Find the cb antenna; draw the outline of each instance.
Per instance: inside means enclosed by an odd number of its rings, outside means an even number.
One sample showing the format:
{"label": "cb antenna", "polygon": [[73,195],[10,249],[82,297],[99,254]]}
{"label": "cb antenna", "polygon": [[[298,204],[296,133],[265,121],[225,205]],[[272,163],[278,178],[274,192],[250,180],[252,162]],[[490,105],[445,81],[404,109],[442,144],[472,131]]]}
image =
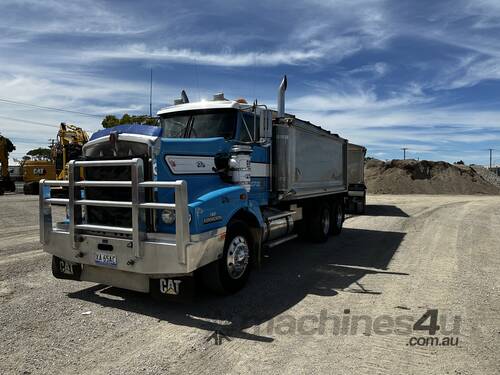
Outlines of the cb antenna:
{"label": "cb antenna", "polygon": [[149,117],[152,118],[152,95],[153,77],[153,71],[151,67],[150,72],[150,85],[149,102]]}

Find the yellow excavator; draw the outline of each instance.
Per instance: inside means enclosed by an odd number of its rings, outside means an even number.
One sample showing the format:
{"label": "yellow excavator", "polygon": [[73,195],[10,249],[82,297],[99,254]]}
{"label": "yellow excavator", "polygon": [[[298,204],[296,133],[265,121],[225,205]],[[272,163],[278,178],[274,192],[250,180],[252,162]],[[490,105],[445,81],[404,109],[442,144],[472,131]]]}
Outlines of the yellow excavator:
{"label": "yellow excavator", "polygon": [[[24,174],[24,194],[38,194],[38,188],[39,182],[42,178],[47,179],[52,179],[63,180],[67,179],[67,163],[71,160],[79,158],[82,154],[82,148],[84,144],[88,142],[88,135],[84,130],[77,126],[64,123],[61,123],[57,136],[57,141],[51,147],[51,160],[32,160],[25,162],[23,166]],[[64,195],[63,191],[59,192],[53,192],[57,195]]]}
{"label": "yellow excavator", "polygon": [[67,179],[68,173],[68,163],[70,160],[74,160],[78,158],[82,155],[82,149],[89,139],[88,135],[84,130],[77,126],[63,123],[61,123],[57,136],[57,142],[52,147],[52,158],[55,162],[56,172],[56,180],[63,180]]}
{"label": "yellow excavator", "polygon": [[22,163],[23,177],[24,184],[23,187],[24,194],[38,194],[39,184],[39,180],[44,179],[52,180],[56,179],[56,174],[55,165],[52,160],[42,160],[27,160]]}
{"label": "yellow excavator", "polygon": [[0,135],[0,161],[1,165],[0,186],[0,195],[3,195],[5,191],[15,192],[16,189],[14,181],[11,180],[9,170],[9,153],[16,149],[12,142],[7,138]]}

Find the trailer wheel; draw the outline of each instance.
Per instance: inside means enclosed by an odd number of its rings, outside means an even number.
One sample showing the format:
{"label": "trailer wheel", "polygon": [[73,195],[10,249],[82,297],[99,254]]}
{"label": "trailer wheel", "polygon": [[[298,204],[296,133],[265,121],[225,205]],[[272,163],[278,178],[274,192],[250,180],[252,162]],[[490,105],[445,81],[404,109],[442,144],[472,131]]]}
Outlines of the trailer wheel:
{"label": "trailer wheel", "polygon": [[331,228],[331,213],[330,206],[326,202],[322,202],[312,207],[310,214],[306,219],[309,223],[309,234],[310,238],[313,242],[322,243],[327,241]]}
{"label": "trailer wheel", "polygon": [[218,294],[229,294],[234,293],[241,289],[246,283],[249,277],[250,271],[250,262],[252,254],[253,244],[253,240],[246,224],[241,221],[235,221],[228,226],[222,257],[201,269],[201,278],[205,286],[212,291]]}
{"label": "trailer wheel", "polygon": [[366,211],[366,192],[363,196],[361,201],[360,202],[356,202],[356,213],[359,214],[364,214]]}
{"label": "trailer wheel", "polygon": [[341,201],[336,201],[332,206],[331,217],[331,221],[332,223],[331,228],[331,232],[329,232],[333,235],[337,235],[340,234],[342,230],[343,224],[345,218],[344,207]]}

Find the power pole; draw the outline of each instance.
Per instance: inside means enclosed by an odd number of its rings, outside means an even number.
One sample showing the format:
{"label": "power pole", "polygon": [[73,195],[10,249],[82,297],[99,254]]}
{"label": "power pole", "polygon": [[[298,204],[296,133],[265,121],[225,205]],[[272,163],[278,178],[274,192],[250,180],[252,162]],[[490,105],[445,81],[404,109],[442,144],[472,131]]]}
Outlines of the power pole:
{"label": "power pole", "polygon": [[492,148],[487,149],[489,150],[489,168],[491,171],[492,167],[492,153],[494,149]]}
{"label": "power pole", "polygon": [[150,119],[152,116],[152,86],[153,82],[152,73],[152,67],[150,70],[150,95],[149,100],[150,98],[149,109],[150,109],[149,114]]}
{"label": "power pole", "polygon": [[409,149],[405,147],[404,147],[400,149],[403,150],[404,155],[402,156],[404,156],[403,160],[406,160],[406,151]]}

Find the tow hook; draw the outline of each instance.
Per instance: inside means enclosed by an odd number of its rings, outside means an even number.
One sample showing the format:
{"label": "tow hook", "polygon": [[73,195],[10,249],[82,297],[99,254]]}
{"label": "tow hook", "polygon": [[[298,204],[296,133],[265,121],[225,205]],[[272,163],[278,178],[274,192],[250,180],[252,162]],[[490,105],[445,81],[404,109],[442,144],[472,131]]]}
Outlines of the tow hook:
{"label": "tow hook", "polygon": [[135,264],[135,260],[131,259],[129,260],[128,260],[126,264],[130,266],[133,266]]}
{"label": "tow hook", "polygon": [[84,255],[84,253],[80,251],[76,253],[75,256],[77,258],[82,258]]}

